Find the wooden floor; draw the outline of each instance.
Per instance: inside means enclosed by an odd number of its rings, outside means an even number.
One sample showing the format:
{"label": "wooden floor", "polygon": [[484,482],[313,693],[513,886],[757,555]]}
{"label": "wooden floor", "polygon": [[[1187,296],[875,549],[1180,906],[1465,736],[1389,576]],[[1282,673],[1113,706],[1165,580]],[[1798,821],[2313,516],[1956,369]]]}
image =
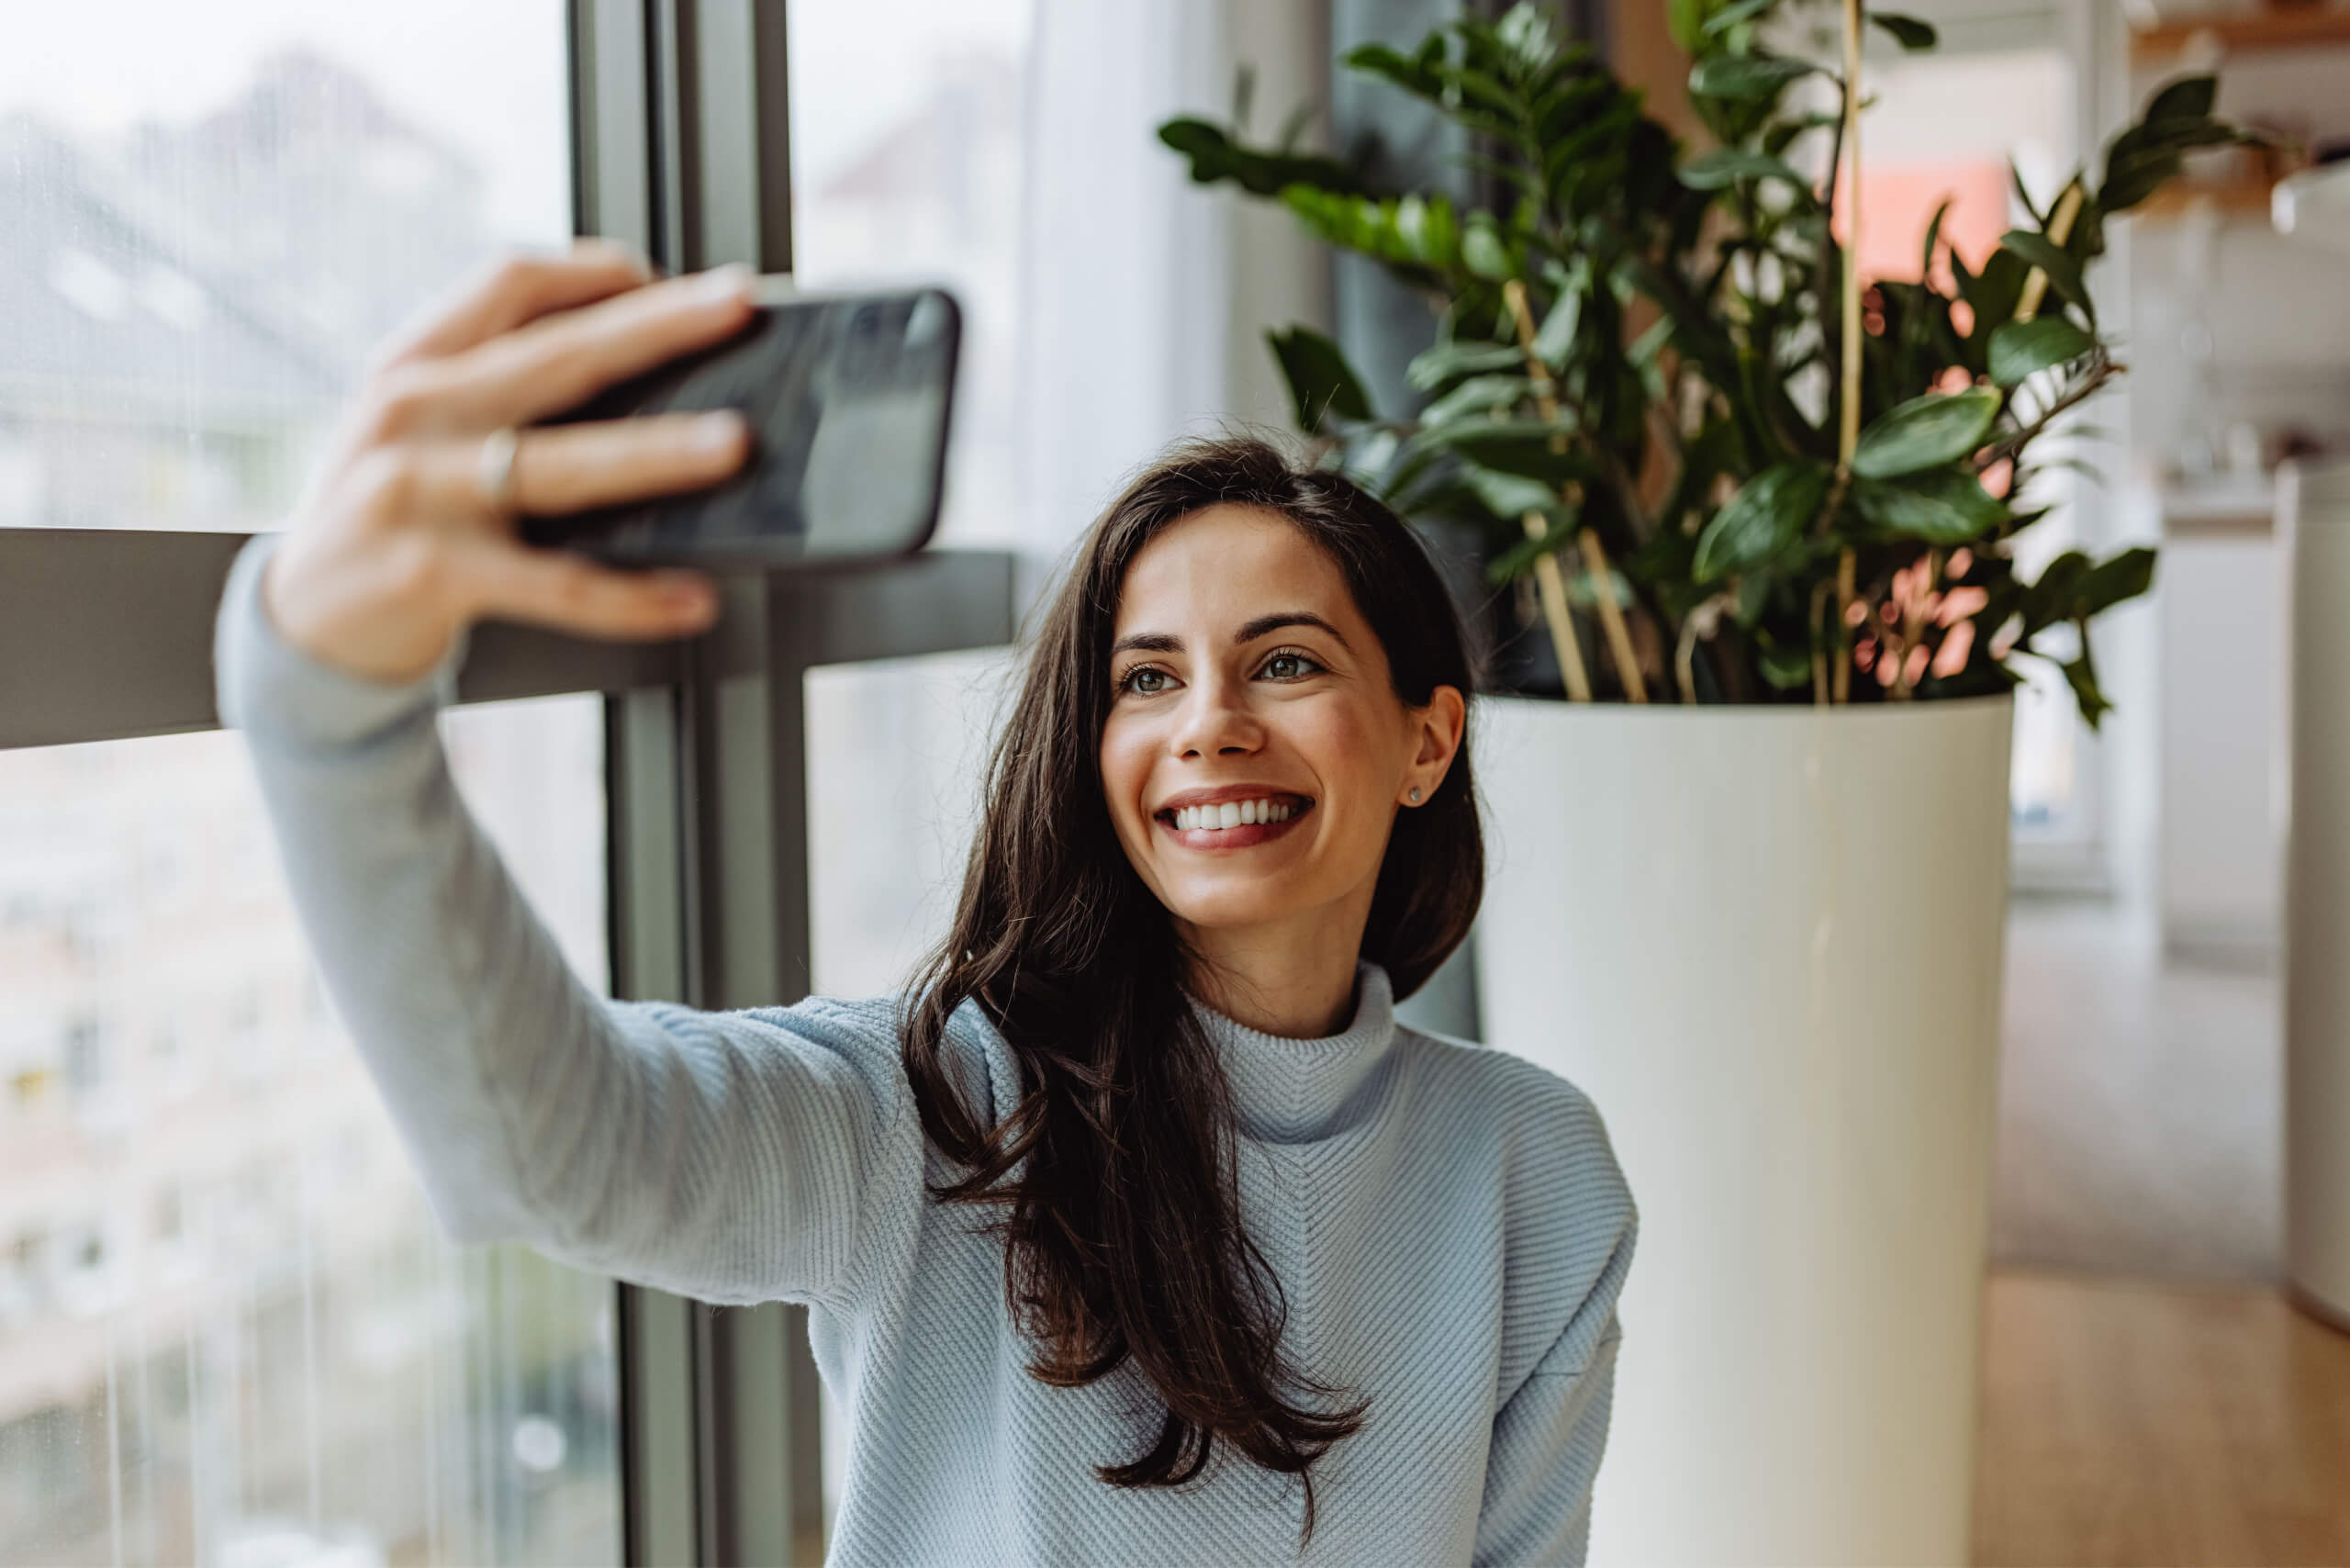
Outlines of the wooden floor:
{"label": "wooden floor", "polygon": [[2350,1564],[2350,1334],[2316,1323],[2263,1286],[2195,1286],[2008,1271],[1994,1274],[1986,1297],[1973,1556],[1982,1565],[2115,1564]]}
{"label": "wooden floor", "polygon": [[2018,904],[2010,920],[1991,1280],[1986,1300],[1973,1556],[1979,1564],[2350,1564],[2350,1336],[2295,1311],[2280,1295],[2282,1041],[2276,971],[2202,969],[2164,961],[2149,918],[2113,906]]}

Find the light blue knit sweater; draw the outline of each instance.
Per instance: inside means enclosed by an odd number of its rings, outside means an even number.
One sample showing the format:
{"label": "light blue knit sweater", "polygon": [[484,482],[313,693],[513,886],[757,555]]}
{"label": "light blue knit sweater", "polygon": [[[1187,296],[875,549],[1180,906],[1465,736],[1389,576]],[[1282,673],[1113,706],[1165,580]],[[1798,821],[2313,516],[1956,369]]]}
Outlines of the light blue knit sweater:
{"label": "light blue knit sweater", "polygon": [[[1364,965],[1352,1026],[1328,1039],[1276,1038],[1208,1014],[1241,1113],[1242,1214],[1287,1294],[1286,1349],[1304,1369],[1371,1398],[1366,1425],[1316,1464],[1317,1529],[1302,1559],[1300,1488],[1226,1450],[1187,1489],[1115,1490],[1091,1466],[1135,1458],[1157,1433],[1157,1403],[1131,1363],[1086,1388],[1051,1389],[1024,1372],[1031,1352],[1008,1324],[1001,1249],[970,1230],[979,1212],[932,1204],[923,1183],[954,1174],[923,1137],[898,1056],[890,998],[708,1013],[672,1003],[600,999],[573,975],[453,788],[434,714],[452,697],[462,642],[432,674],[398,687],[343,674],[279,639],[256,591],[274,535],[260,535],[235,560],[216,630],[217,686],[223,720],[243,731],[315,958],[407,1144],[441,1226],[456,1241],[520,1240],[568,1263],[716,1303],[806,1302],[816,1363],[852,1427],[830,1564],[1402,1564],[1580,1562],[1609,1417],[1620,1291],[1632,1254],[1636,1215],[1598,1114],[1579,1090],[1521,1058],[1398,1026],[1385,972]],[[1015,1058],[973,1004],[951,1033],[967,1096],[996,1116],[1016,1099]]]}

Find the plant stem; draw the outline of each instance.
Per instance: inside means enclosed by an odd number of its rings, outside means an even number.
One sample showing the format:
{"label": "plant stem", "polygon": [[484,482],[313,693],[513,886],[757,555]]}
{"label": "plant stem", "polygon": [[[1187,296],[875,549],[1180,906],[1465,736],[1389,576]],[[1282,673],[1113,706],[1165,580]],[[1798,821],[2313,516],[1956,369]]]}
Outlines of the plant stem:
{"label": "plant stem", "polygon": [[[1860,429],[1863,353],[1858,256],[1862,234],[1861,160],[1859,116],[1863,15],[1861,0],[1843,0],[1844,73],[1840,144],[1850,186],[1841,274],[1841,364],[1838,462],[1835,483],[1839,498],[1849,481]],[[1850,700],[1852,640],[1848,614],[1853,592],[1854,552],[1849,544],[1840,552],[1835,602],[1836,656],[1832,673],[1832,700],[1840,705]]]}
{"label": "plant stem", "polygon": [[2119,367],[2104,357],[2101,348],[2097,364],[2033,419],[2033,422],[2001,437],[1978,454],[1975,466],[1978,475],[2005,458],[2016,456],[2058,416],[2089,398],[2119,371]]}
{"label": "plant stem", "polygon": [[[1547,553],[1536,558],[1535,568],[1539,594],[1568,697],[1572,701],[1589,702],[1594,698],[1571,617],[1562,573],[1555,553]],[[1523,515],[1522,522],[1528,538],[1539,539],[1547,530],[1542,512],[1529,510]]]}
{"label": "plant stem", "polygon": [[1607,555],[1596,532],[1586,525],[1578,531],[1578,542],[1587,570],[1594,577],[1603,629],[1629,702],[1645,705],[1649,698],[1622,610],[1616,599],[1614,581]]}
{"label": "plant stem", "polygon": [[[1593,575],[1600,619],[1613,661],[1628,700],[1639,705],[1648,702],[1647,692],[1615,592],[1606,553],[1595,530],[1586,525],[1580,528],[1576,538],[1586,569]],[[1504,296],[1515,319],[1539,413],[1546,422],[1557,423],[1560,408],[1550,372],[1534,350],[1536,330],[1522,281],[1513,277],[1504,284]],[[1572,504],[1577,500],[1572,486],[1561,486],[1561,495]],[[1623,498],[1628,510],[1638,505],[1628,492]]]}
{"label": "plant stem", "polygon": [[1861,0],[1843,0],[1845,79],[1842,106],[1842,136],[1851,195],[1847,207],[1847,235],[1842,252],[1841,301],[1841,402],[1840,409],[1839,466],[1849,471],[1859,432],[1862,367],[1862,313],[1857,266],[1862,234],[1861,162],[1859,104],[1863,18]]}
{"label": "plant stem", "polygon": [[[2065,245],[2084,200],[2083,187],[2076,178],[2067,184],[2050,219],[2045,234],[2050,241],[2059,247]],[[2017,321],[2032,320],[2043,298],[2048,281],[2043,270],[2035,265],[2028,274],[2020,295],[2013,319]]]}
{"label": "plant stem", "polygon": [[1697,700],[1694,682],[1694,657],[1698,637],[1697,616],[1694,615],[1684,618],[1678,641],[1674,663],[1674,670],[1682,702],[1685,705],[1695,705]]}
{"label": "plant stem", "polygon": [[1848,544],[1841,551],[1836,579],[1836,628],[1837,652],[1832,675],[1832,700],[1838,704],[1849,703],[1850,698],[1852,630],[1849,621],[1849,608],[1854,597],[1855,553]]}
{"label": "plant stem", "polygon": [[1824,578],[1814,586],[1810,607],[1809,632],[1812,642],[1811,655],[1812,681],[1814,706],[1826,705],[1830,700],[1829,660],[1822,649],[1820,623],[1831,586],[1829,580]]}

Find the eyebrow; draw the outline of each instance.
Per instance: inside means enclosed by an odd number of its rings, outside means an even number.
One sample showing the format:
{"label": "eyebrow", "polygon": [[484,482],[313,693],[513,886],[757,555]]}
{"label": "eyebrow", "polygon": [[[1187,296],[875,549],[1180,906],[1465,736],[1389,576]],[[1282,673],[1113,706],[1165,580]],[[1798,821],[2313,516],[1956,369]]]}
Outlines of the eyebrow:
{"label": "eyebrow", "polygon": [[[1343,647],[1349,647],[1343,634],[1326,619],[1307,610],[1275,611],[1251,620],[1235,632],[1233,644],[1242,646],[1272,632],[1291,626],[1312,626],[1327,633]],[[1128,651],[1171,653],[1182,651],[1181,639],[1164,633],[1137,633],[1117,640],[1111,651],[1113,656]]]}

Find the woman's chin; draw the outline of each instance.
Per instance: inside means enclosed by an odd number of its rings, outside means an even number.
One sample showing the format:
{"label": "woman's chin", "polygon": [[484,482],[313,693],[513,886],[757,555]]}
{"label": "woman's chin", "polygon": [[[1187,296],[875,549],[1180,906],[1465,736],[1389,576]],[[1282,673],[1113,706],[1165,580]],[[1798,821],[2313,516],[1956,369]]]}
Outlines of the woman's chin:
{"label": "woman's chin", "polygon": [[1283,888],[1279,878],[1259,875],[1217,878],[1210,886],[1204,878],[1169,889],[1168,907],[1177,919],[1200,931],[1231,931],[1275,924],[1296,917],[1310,906],[1291,888]]}

